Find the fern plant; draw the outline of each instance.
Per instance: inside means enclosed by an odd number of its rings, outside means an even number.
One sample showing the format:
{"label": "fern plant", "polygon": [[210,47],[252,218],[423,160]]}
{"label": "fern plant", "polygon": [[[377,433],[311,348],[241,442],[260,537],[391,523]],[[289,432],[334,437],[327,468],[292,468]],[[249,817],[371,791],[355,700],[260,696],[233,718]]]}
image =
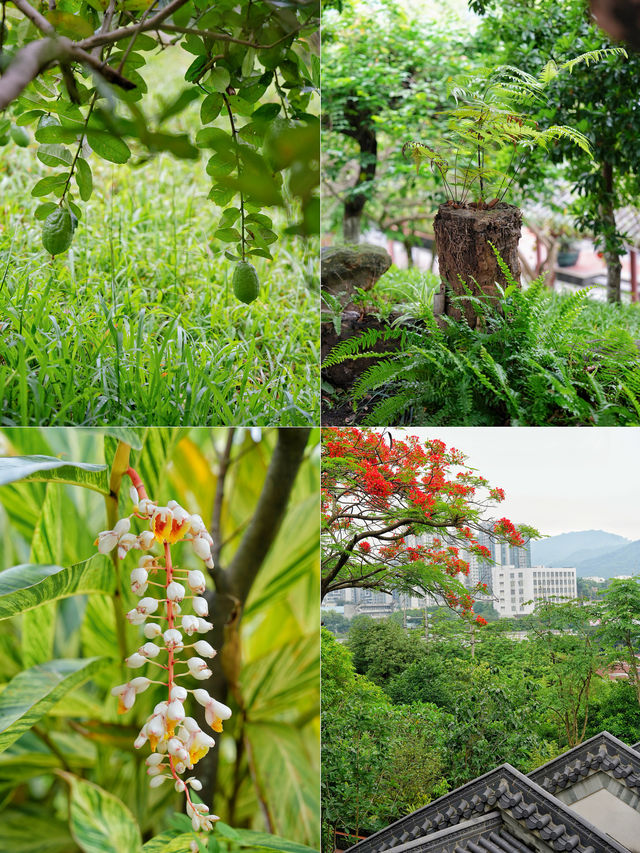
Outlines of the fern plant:
{"label": "fern plant", "polygon": [[590,143],[586,136],[576,129],[566,125],[555,125],[541,130],[529,114],[532,108],[546,103],[548,84],[562,71],[570,73],[579,64],[589,65],[612,55],[627,55],[623,47],[590,51],[558,65],[551,59],[536,78],[512,65],[502,65],[491,69],[485,68],[451,81],[448,86],[448,94],[456,100],[456,107],[443,113],[447,118],[447,133],[442,146],[447,152],[446,156],[422,141],[410,140],[403,147],[403,154],[412,157],[418,171],[422,161],[428,161],[433,172],[441,177],[449,204],[483,209],[492,208],[503,200],[528,154],[535,148],[546,148],[558,139],[566,139],[591,155]]}
{"label": "fern plant", "polygon": [[[379,400],[365,420],[369,425],[410,423],[414,425],[640,425],[640,356],[634,334],[640,333],[611,324],[599,329],[595,309],[586,289],[570,295],[558,295],[546,289],[542,275],[522,292],[496,252],[507,282],[497,303],[487,297],[468,295],[457,298],[472,305],[474,312],[481,317],[480,331],[471,327],[467,321],[443,317],[440,326],[432,316],[426,319],[421,330],[392,328],[368,331],[364,336],[350,338],[336,346],[324,363],[327,367],[349,359],[377,357],[378,361],[366,370],[352,390],[354,408],[366,397],[376,396]],[[373,349],[379,341],[397,341],[398,351],[382,358]],[[610,306],[597,306],[604,311]]]}

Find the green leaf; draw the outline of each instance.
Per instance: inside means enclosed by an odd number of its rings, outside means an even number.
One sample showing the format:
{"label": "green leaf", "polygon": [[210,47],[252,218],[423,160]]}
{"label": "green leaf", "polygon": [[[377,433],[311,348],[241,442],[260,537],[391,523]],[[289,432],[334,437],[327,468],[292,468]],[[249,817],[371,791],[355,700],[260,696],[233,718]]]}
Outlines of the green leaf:
{"label": "green leaf", "polygon": [[144,844],[142,850],[146,853],[190,853],[191,849],[190,844],[197,836],[192,832],[183,833],[178,830],[167,830]]}
{"label": "green leaf", "polygon": [[30,481],[49,481],[79,485],[107,495],[110,493],[109,487],[107,466],[95,464],[67,462],[58,458],[40,455],[18,456],[0,458],[0,486],[21,480]]}
{"label": "green leaf", "polygon": [[68,567],[53,565],[31,564],[20,564],[0,572],[0,620],[8,618],[36,607],[42,604],[75,595],[96,592],[113,593],[115,581],[111,561],[103,555],[97,554],[84,561]]}
{"label": "green leaf", "polygon": [[69,150],[62,145],[41,145],[36,152],[37,158],[44,164],[52,167],[67,166],[71,165],[73,160],[73,156]]}
{"label": "green leaf", "polygon": [[119,799],[98,786],[67,773],[60,773],[70,785],[70,826],[73,837],[84,853],[138,853],[142,848],[142,841],[139,827],[128,808]]}
{"label": "green leaf", "polygon": [[200,129],[196,135],[196,144],[199,148],[208,147],[218,149],[232,149],[233,145],[233,139],[231,134],[219,128],[211,127]]}
{"label": "green leaf", "polygon": [[282,851],[286,853],[316,853],[314,848],[267,833],[245,829],[234,829],[221,821],[216,823],[216,832],[240,846],[260,848]]}
{"label": "green leaf", "polygon": [[238,242],[241,238],[240,232],[234,228],[222,228],[214,231],[214,238],[218,239],[224,242]]}
{"label": "green leaf", "polygon": [[57,188],[62,188],[65,184],[70,174],[66,172],[65,173],[47,176],[38,181],[32,189],[31,194],[34,197],[42,197],[52,192]]}
{"label": "green leaf", "polygon": [[187,82],[194,82],[198,80],[207,64],[208,58],[203,55],[198,55],[189,67],[185,73],[184,78]]}
{"label": "green leaf", "polygon": [[[80,129],[76,127],[63,126],[58,123],[48,123],[44,124],[40,123],[35,133],[36,141],[43,143],[56,144],[69,143],[77,141]],[[50,121],[52,117],[45,117]]]}
{"label": "green leaf", "polygon": [[209,85],[217,92],[221,93],[225,92],[230,83],[230,76],[229,72],[226,68],[218,66],[212,69],[209,75],[208,80]]}
{"label": "green leaf", "polygon": [[106,131],[88,130],[87,137],[89,144],[94,152],[107,161],[118,164],[122,164],[127,162],[131,155],[130,150],[124,140]]}
{"label": "green leaf", "polygon": [[73,843],[66,823],[57,819],[37,805],[8,809],[2,812],[2,818],[0,822],[0,850],[16,853],[66,853]]}
{"label": "green leaf", "polygon": [[0,753],[4,750],[41,719],[56,703],[63,696],[75,687],[85,681],[110,662],[107,658],[98,658],[55,660],[40,664],[20,673],[11,680],[0,695]]}
{"label": "green leaf", "polygon": [[57,204],[51,201],[49,202],[45,202],[39,205],[36,209],[35,213],[35,217],[37,220],[42,221],[47,218],[49,214],[53,212],[57,208]]}
{"label": "green leaf", "polygon": [[145,428],[109,426],[101,430],[105,435],[109,435],[124,443],[128,444],[132,449],[138,451],[142,449],[144,441],[144,436]]}
{"label": "green leaf", "polygon": [[221,94],[217,93],[213,93],[206,96],[202,103],[200,113],[201,121],[203,124],[207,124],[214,120],[220,113],[224,102]]}
{"label": "green leaf", "polygon": [[87,202],[91,197],[93,189],[93,182],[91,169],[87,161],[78,156],[76,163],[76,170],[75,175],[81,199]]}

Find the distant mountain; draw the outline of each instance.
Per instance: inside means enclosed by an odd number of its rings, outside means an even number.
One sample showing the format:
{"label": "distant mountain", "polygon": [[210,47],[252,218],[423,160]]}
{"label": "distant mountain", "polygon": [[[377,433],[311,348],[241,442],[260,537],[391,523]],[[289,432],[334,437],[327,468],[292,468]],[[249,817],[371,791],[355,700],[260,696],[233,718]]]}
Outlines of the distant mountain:
{"label": "distant mountain", "polygon": [[[612,552],[630,545],[630,540],[618,535],[599,530],[590,530],[562,534],[531,543],[532,564],[554,567],[575,566],[603,557]],[[612,572],[615,574],[623,572]]]}
{"label": "distant mountain", "polygon": [[604,554],[595,555],[576,564],[577,573],[578,577],[593,576],[599,576],[607,578],[623,574],[640,574],[640,539],[627,545]]}

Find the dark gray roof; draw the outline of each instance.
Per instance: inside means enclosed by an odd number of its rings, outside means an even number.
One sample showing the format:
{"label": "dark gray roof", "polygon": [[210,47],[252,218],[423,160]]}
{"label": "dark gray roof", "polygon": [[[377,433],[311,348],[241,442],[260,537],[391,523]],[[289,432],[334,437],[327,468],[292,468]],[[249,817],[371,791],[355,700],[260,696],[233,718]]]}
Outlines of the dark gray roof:
{"label": "dark gray roof", "polygon": [[636,794],[640,794],[640,755],[634,749],[607,732],[603,732],[578,745],[529,774],[529,778],[551,793],[555,793],[571,786],[576,782],[597,772],[605,772],[617,779]]}
{"label": "dark gray roof", "polygon": [[493,811],[484,815],[478,816],[451,827],[405,843],[394,848],[394,853],[448,853],[452,851],[456,853],[535,853],[535,847],[528,845],[514,836],[506,827],[500,811]]}
{"label": "dark gray roof", "polygon": [[[497,811],[514,831],[520,830],[525,839],[528,835],[534,844],[537,839],[555,851],[575,851],[579,853],[628,853],[626,848],[568,807],[533,779],[524,775],[507,763],[417,810],[350,848],[355,853],[382,853],[398,847],[418,853],[422,850],[438,850],[432,844],[443,830],[458,826],[462,831],[464,822]],[[595,762],[601,767],[608,762],[612,773],[621,764],[613,765],[607,749],[612,741],[624,747],[625,759],[622,765],[626,771],[629,755],[638,758],[629,747],[610,737],[598,742],[598,750],[604,745],[607,755],[596,752]],[[535,775],[554,764],[553,773],[562,776],[564,755],[534,772]],[[483,853],[481,845],[469,840],[469,848],[459,844],[461,850],[470,853]],[[459,853],[457,847],[448,845],[439,849]],[[634,768],[624,778],[635,778]],[[497,843],[499,833],[491,843]]]}

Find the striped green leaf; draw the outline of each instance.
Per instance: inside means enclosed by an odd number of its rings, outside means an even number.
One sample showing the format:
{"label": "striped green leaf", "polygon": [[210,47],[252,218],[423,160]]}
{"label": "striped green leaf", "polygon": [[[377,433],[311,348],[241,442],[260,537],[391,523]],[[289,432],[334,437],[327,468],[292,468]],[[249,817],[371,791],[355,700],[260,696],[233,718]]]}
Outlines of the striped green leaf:
{"label": "striped green leaf", "polygon": [[32,806],[31,807],[11,808],[3,811],[0,821],[0,850],[16,853],[66,853],[73,843],[66,824],[52,816],[51,811]]}
{"label": "striped green leaf", "polygon": [[87,659],[55,660],[35,666],[15,676],[0,695],[0,753],[4,750],[35,724],[55,705],[58,700],[72,689],[88,679],[95,673],[110,662],[108,658],[89,658]]}
{"label": "striped green leaf", "polygon": [[68,567],[38,564],[23,564],[12,567],[0,572],[0,620],[28,611],[42,604],[75,595],[97,592],[110,593],[114,591],[115,579],[111,561],[103,555],[97,554],[86,560]]}
{"label": "striped green leaf", "polygon": [[192,832],[185,833],[174,830],[169,830],[157,836],[144,844],[143,849],[144,853],[191,853],[191,844],[197,836]]}
{"label": "striped green leaf", "polygon": [[98,786],[67,773],[61,773],[70,786],[70,825],[72,836],[84,853],[138,853],[142,848],[142,841],[139,827],[128,808],[119,799]]}
{"label": "striped green leaf", "polygon": [[315,849],[306,845],[283,838],[278,836],[263,832],[246,829],[238,829],[230,827],[220,821],[216,826],[216,833],[228,838],[239,846],[280,851],[284,853],[316,853]]}
{"label": "striped green leaf", "polygon": [[79,485],[109,495],[108,473],[107,466],[103,465],[83,463],[72,463],[53,457],[41,455],[32,456],[17,456],[0,458],[0,486],[21,480],[49,481]]}

